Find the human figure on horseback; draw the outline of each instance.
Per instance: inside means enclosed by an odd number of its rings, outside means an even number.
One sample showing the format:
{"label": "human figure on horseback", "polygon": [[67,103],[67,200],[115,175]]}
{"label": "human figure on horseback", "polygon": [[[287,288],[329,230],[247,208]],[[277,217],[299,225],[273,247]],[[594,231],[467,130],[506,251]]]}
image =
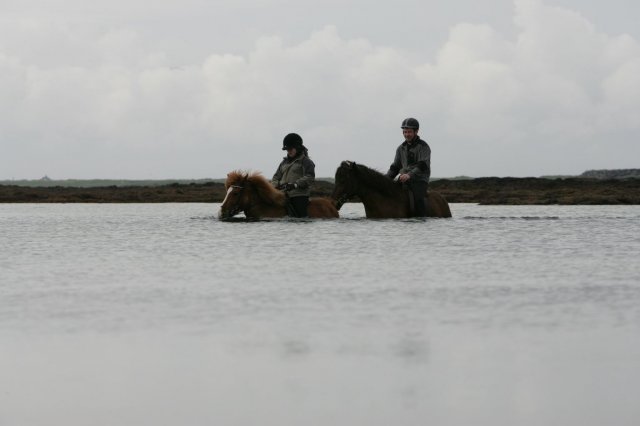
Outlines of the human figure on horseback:
{"label": "human figure on horseback", "polygon": [[300,217],[307,217],[310,193],[310,187],[315,179],[315,163],[309,158],[307,149],[303,144],[303,140],[297,133],[289,133],[284,137],[282,150],[286,150],[287,154],[280,163],[271,181],[272,185],[276,188],[285,191],[288,198],[288,203],[287,208],[289,216]]}
{"label": "human figure on horseback", "polygon": [[431,151],[429,145],[418,136],[419,126],[419,122],[414,118],[408,118],[403,121],[401,126],[403,135],[406,140],[396,148],[395,158],[386,175],[393,180],[407,185],[413,194],[414,206],[415,217],[427,217],[427,208],[425,198],[430,176],[430,161]]}

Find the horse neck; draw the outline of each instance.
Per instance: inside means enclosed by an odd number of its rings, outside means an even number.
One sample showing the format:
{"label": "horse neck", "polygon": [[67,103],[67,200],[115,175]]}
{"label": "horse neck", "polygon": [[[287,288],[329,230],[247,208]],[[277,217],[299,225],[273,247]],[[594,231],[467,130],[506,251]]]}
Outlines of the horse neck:
{"label": "horse neck", "polygon": [[250,184],[247,189],[249,190],[248,197],[248,201],[245,206],[244,211],[246,217],[258,218],[263,217],[279,217],[286,213],[286,209],[284,205],[282,205],[266,201],[258,192],[258,189],[252,184]]}
{"label": "horse neck", "polygon": [[369,182],[366,183],[361,181],[358,186],[358,196],[362,202],[366,212],[366,216],[372,218],[382,218],[407,217],[408,213],[406,210],[407,206],[406,194],[400,188],[392,194],[381,190],[373,184]]}
{"label": "horse neck", "polygon": [[382,191],[377,187],[369,182],[365,182],[364,180],[360,179],[358,183],[358,189],[356,194],[361,200],[365,206],[365,208],[367,204],[375,204],[386,203],[392,200],[401,200],[403,197],[402,191],[398,189],[397,193],[390,196]]}

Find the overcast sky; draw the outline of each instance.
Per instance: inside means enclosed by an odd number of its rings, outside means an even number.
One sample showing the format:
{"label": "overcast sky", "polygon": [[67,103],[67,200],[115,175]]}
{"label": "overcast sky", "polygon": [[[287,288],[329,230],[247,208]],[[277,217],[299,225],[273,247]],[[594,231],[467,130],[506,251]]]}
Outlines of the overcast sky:
{"label": "overcast sky", "polygon": [[640,5],[637,0],[477,0],[375,2],[334,0],[155,0],[0,0],[0,179],[75,178],[119,178],[138,179],[223,177],[233,169],[259,170],[270,178],[282,157],[281,142],[285,133],[299,132],[317,166],[317,176],[332,176],[342,159],[354,160],[386,172],[402,136],[399,126],[403,118],[414,116],[421,122],[420,134],[432,147],[432,176],[538,176],[552,174],[577,174],[588,169],[640,167]]}

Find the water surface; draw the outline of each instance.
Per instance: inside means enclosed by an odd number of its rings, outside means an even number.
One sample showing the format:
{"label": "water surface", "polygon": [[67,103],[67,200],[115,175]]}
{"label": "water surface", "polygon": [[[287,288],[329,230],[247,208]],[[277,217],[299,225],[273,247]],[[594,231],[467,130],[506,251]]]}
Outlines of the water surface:
{"label": "water surface", "polygon": [[217,221],[218,204],[0,204],[0,425],[330,425],[569,425],[636,425],[640,420],[640,339],[640,206],[487,206],[452,204],[454,219],[364,220],[361,204],[346,204],[340,220]]}

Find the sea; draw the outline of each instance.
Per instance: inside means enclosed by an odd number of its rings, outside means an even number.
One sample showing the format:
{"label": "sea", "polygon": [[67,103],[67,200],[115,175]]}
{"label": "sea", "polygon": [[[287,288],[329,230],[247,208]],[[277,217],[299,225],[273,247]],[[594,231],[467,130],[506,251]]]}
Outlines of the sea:
{"label": "sea", "polygon": [[217,220],[218,203],[174,204],[0,204],[0,426],[38,426],[357,425],[624,426],[640,425],[640,206],[484,206],[473,204],[451,204],[452,219],[367,220],[361,204],[345,204],[340,219]]}

